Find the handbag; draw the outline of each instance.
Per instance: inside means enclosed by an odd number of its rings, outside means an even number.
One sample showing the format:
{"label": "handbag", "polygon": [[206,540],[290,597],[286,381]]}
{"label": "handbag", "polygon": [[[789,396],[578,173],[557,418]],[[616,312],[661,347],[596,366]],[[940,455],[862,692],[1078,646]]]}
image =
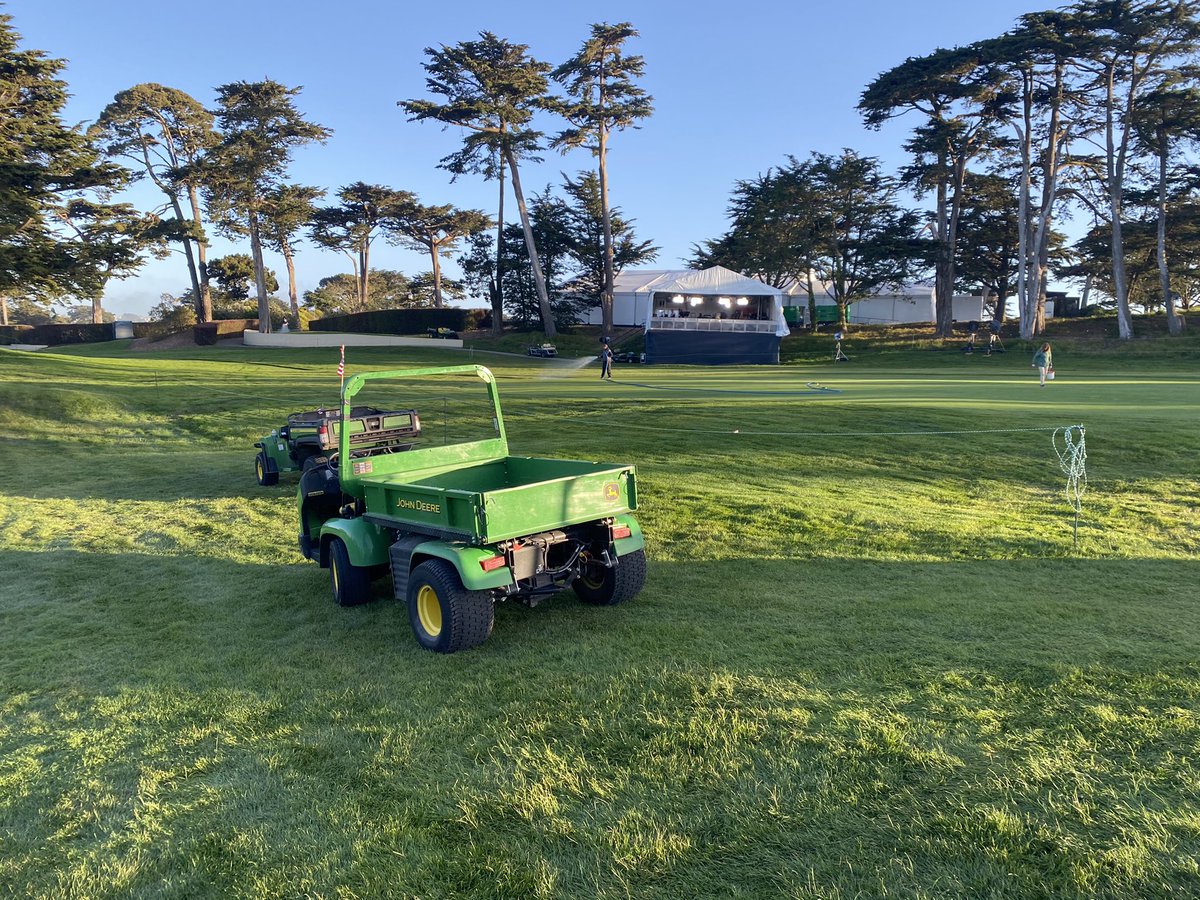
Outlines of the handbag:
{"label": "handbag", "polygon": [[1053,367],[1051,367],[1047,370],[1046,377],[1047,380],[1054,380],[1055,376],[1055,371]]}

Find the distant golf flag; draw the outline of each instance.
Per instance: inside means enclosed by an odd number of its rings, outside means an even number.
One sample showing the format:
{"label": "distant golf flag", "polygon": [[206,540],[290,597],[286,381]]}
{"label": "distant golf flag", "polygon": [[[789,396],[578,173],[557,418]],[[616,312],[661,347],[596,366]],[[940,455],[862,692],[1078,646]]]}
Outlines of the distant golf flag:
{"label": "distant golf flag", "polygon": [[337,370],[340,382],[339,393],[339,400],[344,390],[345,354],[345,349],[344,345],[341,345],[340,350],[340,358]]}

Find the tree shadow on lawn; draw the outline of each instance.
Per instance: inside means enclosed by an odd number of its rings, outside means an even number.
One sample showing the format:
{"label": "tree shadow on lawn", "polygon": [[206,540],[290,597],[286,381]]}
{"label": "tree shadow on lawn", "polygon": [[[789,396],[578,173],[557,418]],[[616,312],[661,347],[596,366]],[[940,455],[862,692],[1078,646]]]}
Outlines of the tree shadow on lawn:
{"label": "tree shadow on lawn", "polygon": [[[277,486],[258,486],[254,466],[256,450],[249,441],[244,449],[179,447],[167,449],[148,449],[144,447],[88,447],[40,441],[14,441],[5,448],[11,451],[0,478],[0,492],[33,499],[166,501],[171,500],[198,501],[244,498],[254,500],[286,497],[292,503],[301,473],[281,473]],[[54,457],[53,477],[47,477],[46,458]]]}
{"label": "tree shadow on lawn", "polygon": [[1194,888],[1200,843],[1191,753],[1200,743],[1200,613],[1191,597],[1200,566],[1193,560],[1113,560],[921,563],[742,559],[688,563],[653,562],[643,595],[619,608],[590,608],[564,593],[533,610],[503,603],[490,641],[473,651],[445,658],[418,649],[387,578],[375,584],[381,602],[346,610],[332,605],[326,574],[312,565],[244,565],[221,559],[0,551],[7,580],[0,596],[0,880],[34,894],[154,893],[169,882],[182,895],[258,892],[521,896],[793,894],[831,896],[890,891],[931,896],[1153,896]]}

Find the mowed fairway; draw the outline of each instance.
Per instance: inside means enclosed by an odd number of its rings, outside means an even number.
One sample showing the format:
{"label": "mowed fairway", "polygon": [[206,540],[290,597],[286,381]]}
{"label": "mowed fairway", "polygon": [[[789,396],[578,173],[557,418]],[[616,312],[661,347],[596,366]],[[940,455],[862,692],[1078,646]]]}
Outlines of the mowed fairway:
{"label": "mowed fairway", "polygon": [[[1095,897],[1174,897],[1200,894],[1200,383],[1194,350],[1174,358],[1057,357],[1061,378],[1042,390],[1024,352],[986,360],[929,352],[763,369],[617,368],[615,383],[600,383],[596,372],[479,355],[498,374],[513,453],[635,463],[651,568],[646,590],[629,605],[593,609],[565,593],[535,608],[500,605],[492,638],[479,649],[446,658],[419,650],[385,579],[368,607],[336,608],[326,574],[295,551],[294,475],[267,489],[254,484],[252,443],[294,411],[336,398],[336,351],[195,350],[147,355],[103,347],[33,355],[0,351],[0,895],[39,897]],[[1021,430],[1085,423],[1089,479],[1078,547],[1050,432]],[[461,353],[348,349],[348,371],[468,361]]]}

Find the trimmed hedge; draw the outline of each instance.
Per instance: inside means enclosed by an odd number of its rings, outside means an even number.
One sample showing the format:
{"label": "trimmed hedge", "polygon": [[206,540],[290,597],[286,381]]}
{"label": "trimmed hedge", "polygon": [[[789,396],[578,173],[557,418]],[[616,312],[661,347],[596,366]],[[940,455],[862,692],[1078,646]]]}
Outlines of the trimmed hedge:
{"label": "trimmed hedge", "polygon": [[114,330],[111,322],[102,324],[48,324],[32,326],[13,325],[0,327],[0,340],[7,338],[4,343],[18,343],[37,344],[54,346],[58,345],[110,341],[114,339]]}
{"label": "trimmed hedge", "polygon": [[[172,323],[161,321],[149,321],[145,322],[132,322],[134,337],[139,339],[144,338],[162,338],[172,333]],[[187,330],[181,328],[176,330]]]}
{"label": "trimmed hedge", "polygon": [[429,308],[380,310],[351,314],[329,316],[308,322],[309,330],[375,334],[424,335],[427,329],[442,327],[457,331],[466,331],[490,325],[490,310],[451,308],[437,309]]}
{"label": "trimmed hedge", "polygon": [[19,324],[17,325],[6,325],[0,326],[0,345],[6,345],[16,343],[32,343],[28,338],[28,332],[32,331],[33,326]]}
{"label": "trimmed hedge", "polygon": [[225,319],[199,324],[193,326],[194,337],[196,344],[203,346],[215,345],[222,338],[234,336],[241,336],[242,332],[249,329],[258,329],[258,319]]}

